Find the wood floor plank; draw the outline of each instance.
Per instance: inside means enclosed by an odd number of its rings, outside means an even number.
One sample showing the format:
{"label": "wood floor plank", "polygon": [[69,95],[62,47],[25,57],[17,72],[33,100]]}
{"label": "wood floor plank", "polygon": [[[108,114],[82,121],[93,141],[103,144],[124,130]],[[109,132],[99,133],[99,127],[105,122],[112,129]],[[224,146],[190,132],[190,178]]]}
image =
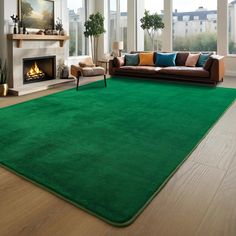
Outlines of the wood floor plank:
{"label": "wood floor plank", "polygon": [[99,234],[103,236],[106,229],[107,224],[88,214],[78,209],[78,208],[67,202],[21,178],[1,168],[0,173],[8,173],[4,175],[8,181],[5,183],[0,183],[1,189],[1,193],[5,193],[0,195],[0,234],[1,236],[36,235],[78,235],[78,232],[88,231],[87,226],[93,222],[96,232],[100,232],[99,229],[104,230]]}
{"label": "wood floor plank", "polygon": [[[201,221],[207,208],[215,194],[224,176],[225,171],[190,162],[186,162],[151,203],[149,207],[144,211],[134,224],[129,227],[124,229],[112,228],[106,235],[137,235],[135,236],[148,235],[168,236],[171,235],[193,235]],[[211,188],[208,187],[211,182]]]}
{"label": "wood floor plank", "polygon": [[222,118],[218,122],[214,127],[198,146],[189,159],[198,163],[207,165],[224,170],[228,169],[236,152],[236,122],[232,122],[236,117],[236,101],[228,110]]}
{"label": "wood floor plank", "polygon": [[221,236],[236,236],[236,156],[235,154],[233,163],[225,177],[220,188],[212,202],[196,234],[196,235]]}

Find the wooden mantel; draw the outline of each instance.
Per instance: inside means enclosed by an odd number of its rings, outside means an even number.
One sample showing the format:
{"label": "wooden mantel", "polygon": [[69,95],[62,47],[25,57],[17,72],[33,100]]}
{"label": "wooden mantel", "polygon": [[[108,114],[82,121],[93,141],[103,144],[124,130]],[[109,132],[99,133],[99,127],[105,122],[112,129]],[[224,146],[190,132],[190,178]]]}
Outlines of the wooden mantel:
{"label": "wooden mantel", "polygon": [[8,40],[15,40],[17,43],[17,48],[21,48],[22,46],[22,42],[25,41],[59,41],[60,45],[60,47],[63,47],[65,42],[65,41],[69,39],[69,36],[53,35],[46,35],[28,34],[8,34],[7,37]]}

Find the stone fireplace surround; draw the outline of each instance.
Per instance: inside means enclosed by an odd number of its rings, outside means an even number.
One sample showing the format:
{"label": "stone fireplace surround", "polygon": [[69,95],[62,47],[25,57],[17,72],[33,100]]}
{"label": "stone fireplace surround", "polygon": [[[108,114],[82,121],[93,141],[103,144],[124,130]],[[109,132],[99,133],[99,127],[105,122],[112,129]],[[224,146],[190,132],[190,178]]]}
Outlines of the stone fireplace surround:
{"label": "stone fireplace surround", "polygon": [[8,40],[8,59],[9,77],[9,81],[10,93],[17,95],[24,95],[30,93],[47,89],[52,86],[57,84],[69,82],[73,81],[73,79],[67,80],[62,80],[57,77],[56,79],[48,81],[44,81],[36,83],[24,84],[23,75],[23,59],[28,58],[39,57],[52,56],[56,56],[56,69],[58,65],[65,61],[65,51],[64,47],[59,46],[58,42],[44,41],[25,41],[23,48],[17,48],[16,42]]}

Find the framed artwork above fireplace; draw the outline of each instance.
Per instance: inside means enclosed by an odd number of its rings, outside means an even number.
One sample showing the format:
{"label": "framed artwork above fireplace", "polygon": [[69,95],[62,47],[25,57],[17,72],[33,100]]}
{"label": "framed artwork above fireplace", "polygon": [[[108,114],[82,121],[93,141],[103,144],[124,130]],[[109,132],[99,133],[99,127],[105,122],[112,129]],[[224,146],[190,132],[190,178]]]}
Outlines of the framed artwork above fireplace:
{"label": "framed artwork above fireplace", "polygon": [[27,28],[28,29],[54,29],[54,1],[52,0],[18,0],[18,5],[20,20],[22,22],[22,26]]}

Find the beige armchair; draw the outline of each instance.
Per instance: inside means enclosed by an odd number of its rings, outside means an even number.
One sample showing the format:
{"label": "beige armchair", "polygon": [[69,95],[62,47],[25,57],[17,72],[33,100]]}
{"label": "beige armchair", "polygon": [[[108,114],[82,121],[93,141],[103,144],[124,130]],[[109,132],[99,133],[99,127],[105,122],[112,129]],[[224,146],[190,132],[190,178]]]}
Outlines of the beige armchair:
{"label": "beige armchair", "polygon": [[96,66],[94,65],[91,57],[87,57],[89,58],[86,58],[77,65],[71,65],[71,75],[75,76],[77,79],[77,84],[76,89],[78,92],[79,84],[79,80],[81,76],[83,77],[87,77],[102,76],[103,74],[104,80],[104,84],[106,88],[107,85],[106,80],[106,76],[105,69],[102,67]]}

